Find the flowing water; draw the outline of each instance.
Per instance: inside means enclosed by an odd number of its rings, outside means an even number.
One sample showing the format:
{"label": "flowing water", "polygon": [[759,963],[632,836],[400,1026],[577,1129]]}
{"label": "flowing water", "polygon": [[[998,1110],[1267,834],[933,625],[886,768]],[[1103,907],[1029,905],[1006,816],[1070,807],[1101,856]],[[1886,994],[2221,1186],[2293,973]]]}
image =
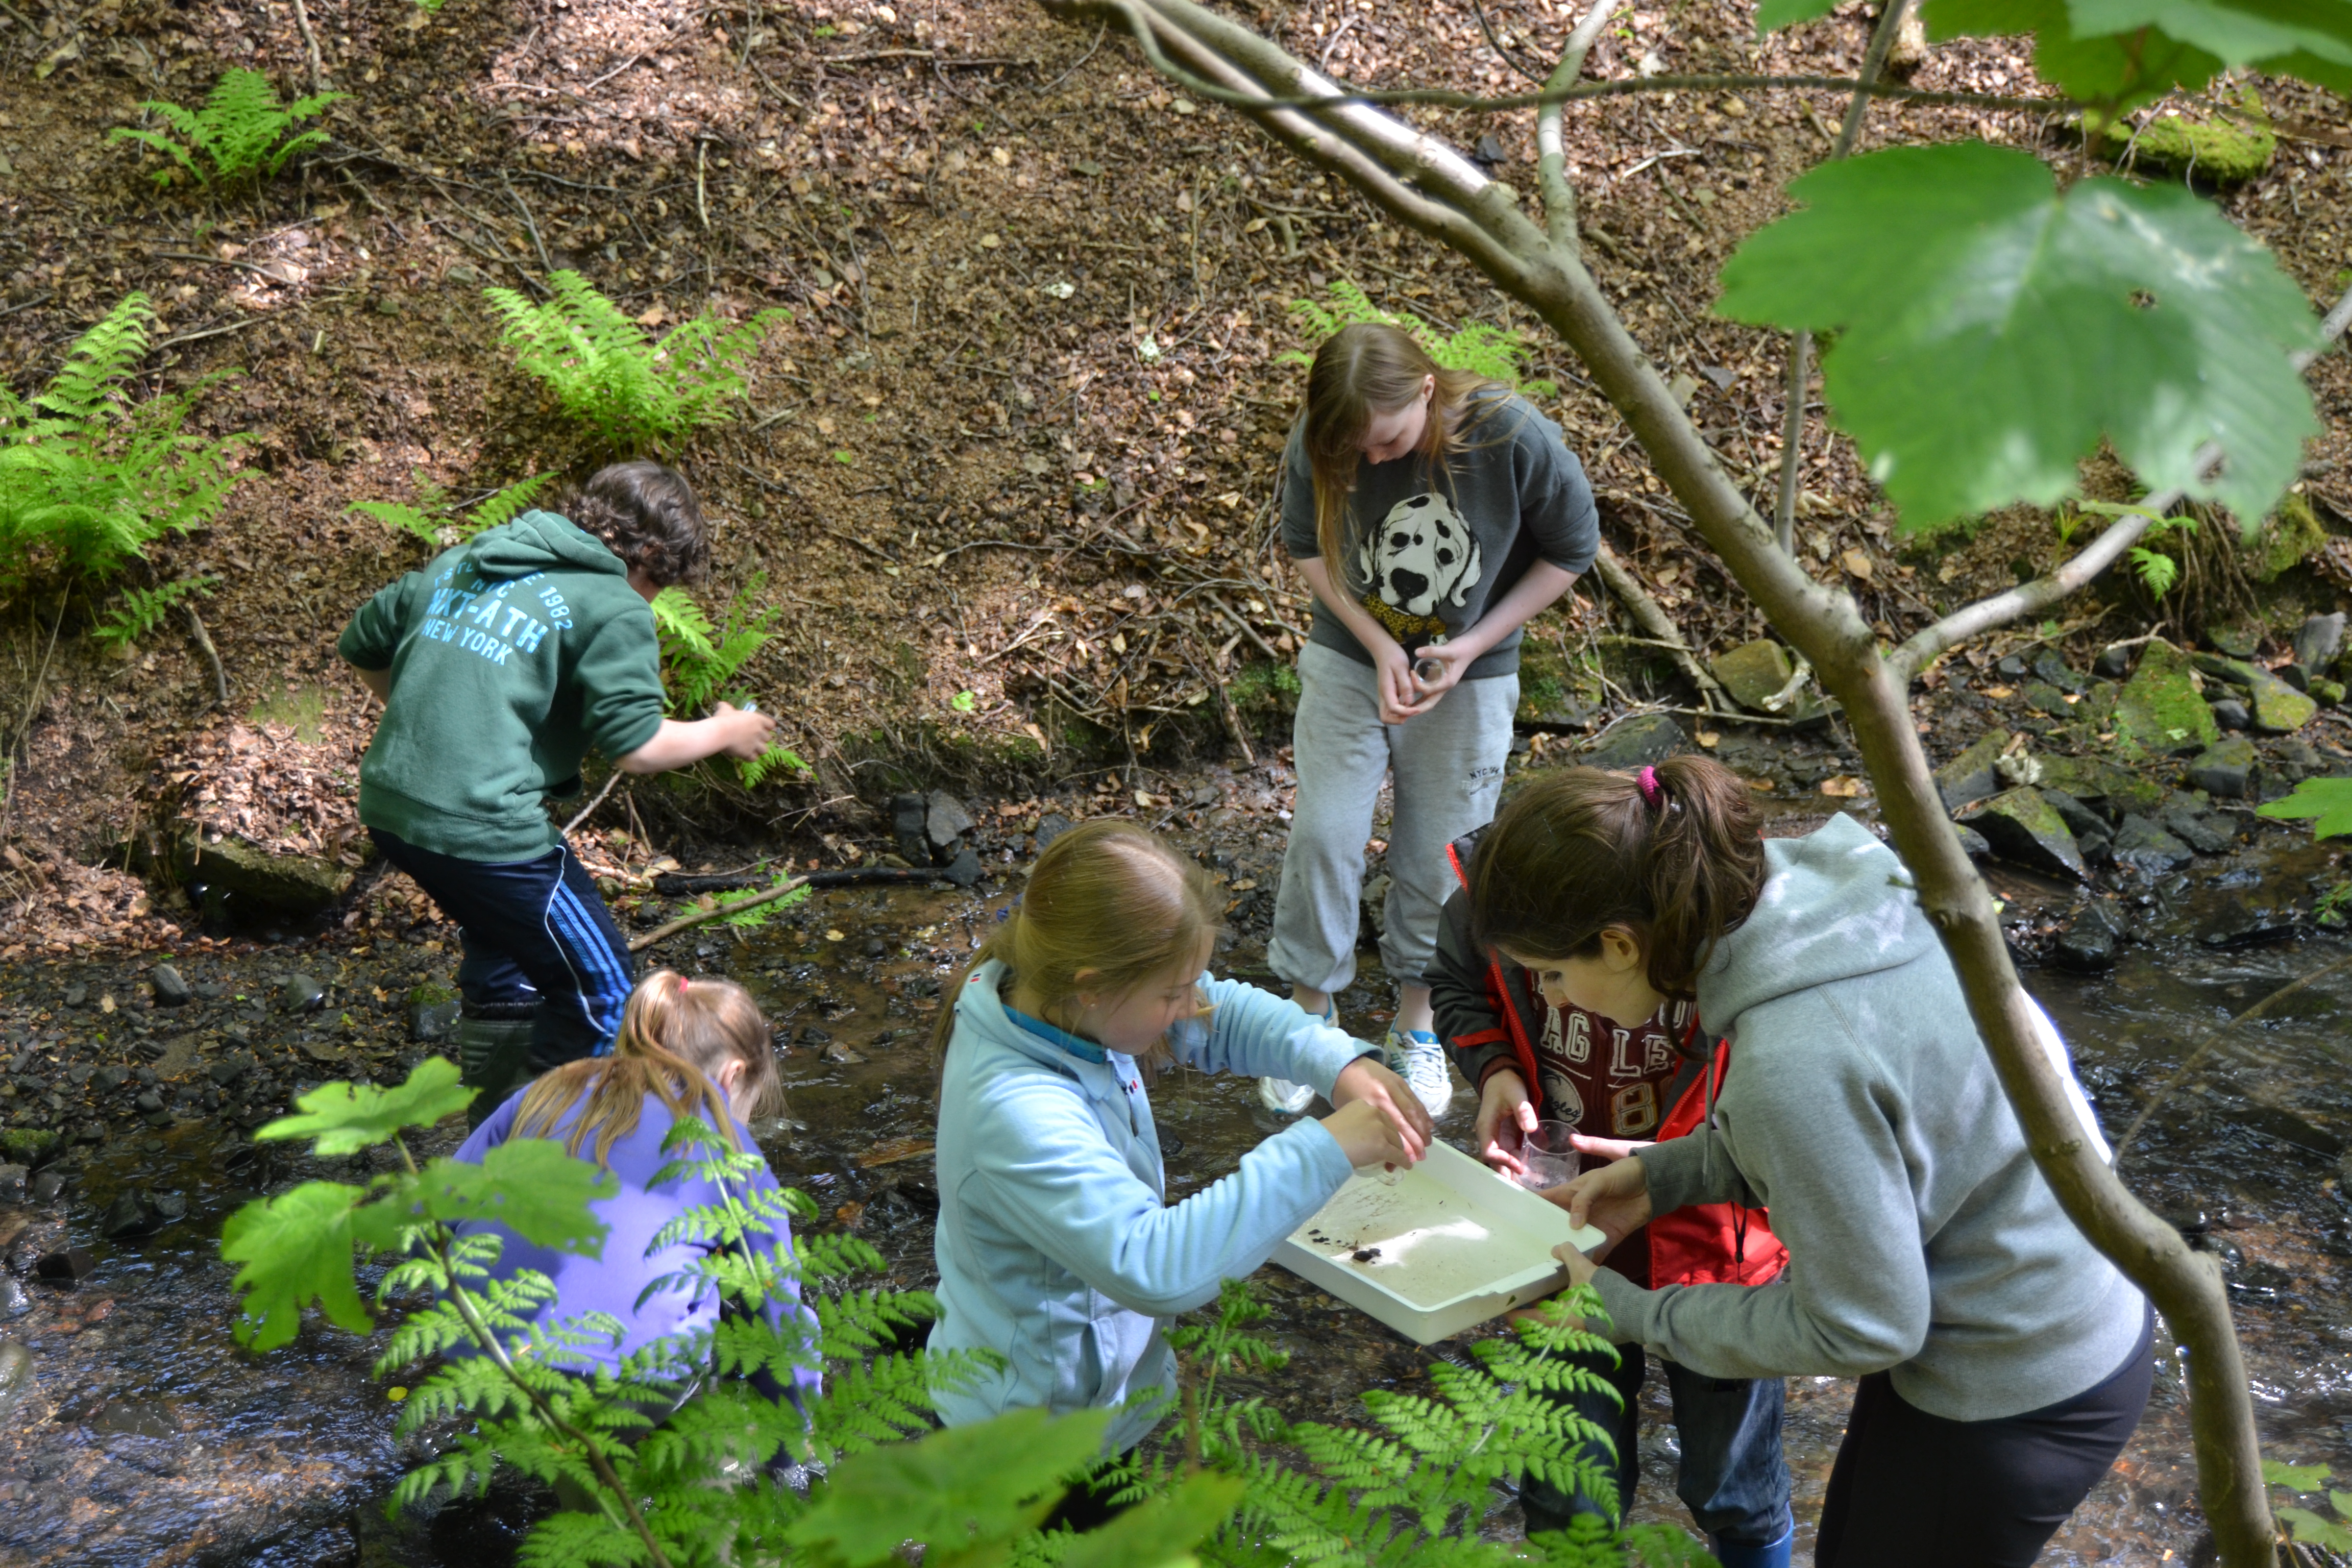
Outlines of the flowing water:
{"label": "flowing water", "polygon": [[[391,1522],[381,1507],[392,1481],[446,1434],[395,1440],[394,1398],[368,1372],[381,1342],[313,1325],[285,1351],[252,1357],[230,1342],[228,1271],[216,1258],[219,1221],[247,1196],[313,1169],[197,1122],[106,1145],[68,1205],[0,1209],[0,1250],[87,1247],[96,1268],[71,1288],[26,1280],[31,1304],[0,1328],[28,1357],[0,1351],[0,1564],[489,1564],[504,1562],[541,1500],[515,1487]],[[2352,1308],[2342,1287],[2352,1236],[2339,1163],[2352,1128],[2344,1058],[2352,977],[2336,976],[2230,1035],[2126,1155],[2126,1180],[2226,1260],[2269,1453],[2352,1472]],[[688,935],[667,961],[742,979],[786,1035],[790,1121],[762,1130],[778,1172],[875,1241],[907,1287],[932,1279],[929,998],[1010,895],[835,890],[758,932]],[[2326,857],[2283,839],[2150,894],[2119,968],[2094,980],[2036,968],[2026,978],[2064,1030],[2112,1133],[2205,1030],[2344,951],[2341,938],[2310,933],[2244,950],[2200,942],[2217,908],[2300,898]],[[2128,1453],[2044,1554],[2050,1564],[2189,1562],[2200,1539],[2180,1378],[2168,1354],[2149,1414]],[[1291,1366],[1255,1387],[1293,1416],[1349,1420],[1364,1388],[1421,1386],[1433,1359],[1464,1359],[1467,1336],[1423,1351],[1278,1268],[1256,1278]],[[1169,1155],[1171,1199],[1199,1189],[1277,1126],[1246,1082],[1176,1071],[1152,1090]],[[1792,1379],[1787,1441],[1801,1519],[1816,1513],[1852,1391],[1835,1379]],[[1676,1520],[1672,1425],[1655,1379],[1646,1395],[1640,1516]],[[97,1218],[121,1191],[185,1192],[189,1215],[145,1241],[103,1241]],[[1370,958],[1343,1007],[1358,1033],[1374,1033],[1384,984]],[[1229,972],[1265,980],[1262,945],[1244,935],[1219,961]],[[2011,882],[2003,889],[2019,911],[2066,895]],[[1463,1092],[1440,1129],[1466,1142],[1473,1104]],[[1517,1504],[1498,1495],[1488,1533],[1516,1532]]]}

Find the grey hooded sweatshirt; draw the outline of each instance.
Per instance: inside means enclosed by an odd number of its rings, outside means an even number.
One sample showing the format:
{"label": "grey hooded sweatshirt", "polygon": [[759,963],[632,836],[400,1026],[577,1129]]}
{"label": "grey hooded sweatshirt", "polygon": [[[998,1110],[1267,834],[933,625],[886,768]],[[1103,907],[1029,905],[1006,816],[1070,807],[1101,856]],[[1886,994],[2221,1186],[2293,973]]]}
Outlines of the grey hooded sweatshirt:
{"label": "grey hooded sweatshirt", "polygon": [[1767,1286],[1700,1285],[1644,1290],[1603,1268],[1596,1281],[1620,1342],[1636,1342],[1708,1376],[1860,1375],[1890,1368],[1895,1391],[1919,1409],[1948,1419],[1979,1422],[2042,1408],[2085,1391],[2117,1371],[2146,1321],[2143,1296],[2074,1229],[2035,1166],[1969,1013],[1958,978],[1893,853],[1853,819],[1840,815],[1811,836],[1766,842],[1767,880],[1753,915],[1720,943],[1696,986],[1703,1028],[1735,1042],[1712,1126],[1639,1151],[1655,1212],[1731,1199],[1769,1205],[1771,1227],[1791,1255],[1787,1274]]}

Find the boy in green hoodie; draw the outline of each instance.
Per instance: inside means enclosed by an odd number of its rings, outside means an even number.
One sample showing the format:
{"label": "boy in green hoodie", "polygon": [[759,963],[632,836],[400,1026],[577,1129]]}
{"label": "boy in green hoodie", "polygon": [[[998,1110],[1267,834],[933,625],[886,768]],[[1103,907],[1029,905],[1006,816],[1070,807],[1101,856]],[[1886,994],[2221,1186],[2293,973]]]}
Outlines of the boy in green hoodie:
{"label": "boy in green hoodie", "polygon": [[756,758],[771,742],[772,720],[721,702],[711,718],[688,722],[665,718],[657,637],[648,602],[661,587],[696,576],[709,556],[704,520],[688,481],[656,462],[609,465],[583,486],[562,516],[538,510],[480,533],[380,591],[352,618],[337,647],[385,706],[361,771],[360,817],[387,861],[409,874],[462,929],[465,953],[457,978],[465,1004],[457,1038],[464,1081],[483,1090],[472,1107],[477,1125],[517,1084],[565,1061],[609,1051],[633,978],[633,958],[595,888],[548,815],[544,800],[578,794],[582,756],[593,746],[626,773],[647,773],[687,765],[717,753]]}

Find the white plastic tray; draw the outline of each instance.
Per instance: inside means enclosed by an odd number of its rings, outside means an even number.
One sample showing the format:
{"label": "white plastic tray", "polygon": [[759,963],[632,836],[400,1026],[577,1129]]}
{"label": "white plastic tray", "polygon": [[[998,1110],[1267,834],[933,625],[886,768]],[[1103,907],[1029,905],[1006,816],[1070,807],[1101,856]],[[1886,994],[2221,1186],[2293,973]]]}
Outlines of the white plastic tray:
{"label": "white plastic tray", "polygon": [[1390,1184],[1362,1176],[1352,1177],[1319,1212],[1276,1247],[1273,1260],[1420,1343],[1430,1344],[1559,1289],[1569,1282],[1566,1268],[1551,1257],[1551,1247],[1567,1241],[1589,1251],[1605,1239],[1596,1227],[1572,1227],[1564,1210],[1445,1143],[1433,1142],[1424,1160]]}

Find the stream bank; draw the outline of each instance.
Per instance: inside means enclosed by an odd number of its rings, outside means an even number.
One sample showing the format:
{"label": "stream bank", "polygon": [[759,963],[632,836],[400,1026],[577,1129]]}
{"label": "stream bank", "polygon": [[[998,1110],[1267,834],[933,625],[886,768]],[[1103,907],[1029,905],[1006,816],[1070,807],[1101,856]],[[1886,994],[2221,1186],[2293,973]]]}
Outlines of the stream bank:
{"label": "stream bank", "polygon": [[[432,1437],[395,1443],[393,1404],[366,1371],[381,1342],[311,1327],[288,1350],[257,1359],[231,1348],[218,1224],[242,1200],[320,1173],[352,1180],[352,1161],[319,1164],[246,1136],[315,1081],[361,1075],[396,1082],[448,1026],[453,934],[427,919],[348,931],[330,920],[269,942],[224,931],[175,952],[20,964],[0,981],[6,1139],[30,1169],[0,1178],[0,1339],[23,1352],[0,1364],[0,1560],[10,1563],[372,1563],[420,1567],[499,1563],[544,1501],[513,1488],[389,1524],[377,1505]],[[760,1131],[778,1173],[878,1245],[902,1287],[932,1281],[929,1026],[941,982],[1017,891],[1022,867],[1060,824],[1114,808],[1160,828],[1210,865],[1230,896],[1222,969],[1269,984],[1263,953],[1287,818],[1287,771],[1266,763],[960,806],[953,847],[979,862],[977,885],[827,889],[756,929],[709,925],[670,938],[646,957],[692,973],[727,973],[751,987],[773,1023],[791,1111]],[[2226,1261],[2271,1453],[2352,1471],[2352,1215],[2341,1188],[2352,1122],[2339,1036],[2352,980],[2337,976],[2226,1037],[2125,1156],[2129,1184]],[[2028,984],[2066,1032],[2106,1127],[2117,1131],[2205,1030],[2344,951],[2345,936],[2312,922],[2315,894],[2341,879],[2337,850],[2190,784],[2179,757],[2127,769],[2154,820],[2202,824],[2210,836],[2178,865],[2095,853],[2084,884],[1988,861]],[[1526,737],[1517,769],[1584,759],[1627,766],[1680,744],[1708,749],[1749,776],[1780,833],[1803,831],[1837,808],[1873,817],[1833,725],[1794,733],[1650,716],[1578,746],[1548,733]],[[2045,1563],[2191,1562],[2200,1534],[2179,1380],[2169,1363],[2132,1450],[2053,1544]],[[1293,1366],[1258,1389],[1293,1416],[1348,1420],[1363,1388],[1412,1385],[1433,1357],[1463,1357],[1463,1340],[1423,1351],[1272,1267],[1255,1279]],[[1154,1092],[1169,1146],[1171,1199],[1206,1184],[1276,1126],[1247,1083],[1176,1073]],[[1823,1378],[1791,1383],[1789,1445],[1803,1519],[1817,1512],[1851,1386]],[[1654,1390],[1638,1515],[1673,1519],[1671,1425]],[[1385,984],[1371,953],[1342,1011],[1360,1035],[1381,1025]],[[2093,924],[2111,936],[2101,969],[2064,945]],[[2340,763],[2331,720],[2302,743],[2326,767]],[[2257,755],[2284,790],[2286,741],[2263,739]],[[1463,1091],[1440,1129],[1465,1142],[1473,1107]],[[1490,1531],[1514,1531],[1517,1504],[1498,1494]],[[625,917],[646,927],[674,907],[649,898]],[[1982,749],[1954,733],[1946,763]],[[2047,754],[2050,780],[2078,760]]]}

